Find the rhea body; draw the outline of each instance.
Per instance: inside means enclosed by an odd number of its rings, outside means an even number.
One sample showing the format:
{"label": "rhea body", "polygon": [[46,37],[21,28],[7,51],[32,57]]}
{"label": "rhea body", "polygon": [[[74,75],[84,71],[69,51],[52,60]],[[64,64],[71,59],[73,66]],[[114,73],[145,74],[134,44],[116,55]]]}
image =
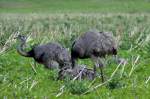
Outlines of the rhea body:
{"label": "rhea body", "polygon": [[72,43],[71,53],[72,67],[74,68],[76,64],[76,60],[79,59],[83,59],[90,58],[94,61],[94,65],[95,64],[93,68],[94,72],[94,76],[96,73],[96,67],[99,67],[101,71],[101,74],[102,82],[104,81],[103,74],[103,65],[100,59],[99,58],[105,57],[107,55],[117,55],[117,46],[115,40],[115,39],[112,33],[106,32],[96,32],[90,31],[85,33],[75,40],[73,44]]}
{"label": "rhea body", "polygon": [[[21,55],[25,57],[29,57],[34,58],[35,61],[41,64],[42,64],[47,68],[54,69],[58,68],[60,69],[65,66],[70,66],[71,58],[71,57],[69,53],[66,48],[62,47],[60,44],[56,43],[52,43],[52,42],[42,45],[38,45],[33,47],[30,51],[26,51],[24,50],[26,43],[26,37],[24,36],[19,35],[17,38],[20,40],[20,43],[18,47],[17,48],[17,52]],[[59,67],[56,67],[53,63],[55,62],[59,64]]]}

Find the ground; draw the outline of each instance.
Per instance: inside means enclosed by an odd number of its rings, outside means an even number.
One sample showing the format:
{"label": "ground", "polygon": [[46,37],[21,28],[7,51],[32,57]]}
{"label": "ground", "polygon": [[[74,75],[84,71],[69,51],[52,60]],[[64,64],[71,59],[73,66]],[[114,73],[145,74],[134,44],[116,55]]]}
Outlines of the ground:
{"label": "ground", "polygon": [[[45,98],[56,98],[56,95],[62,91],[58,90],[65,84],[64,92],[58,97],[66,99],[70,98],[74,99],[79,98],[101,98],[106,99],[110,98],[115,99],[121,98],[126,99],[131,98],[150,99],[150,82],[148,79],[150,76],[150,65],[149,67],[150,61],[150,28],[149,30],[150,22],[150,16],[149,12],[150,6],[150,2],[147,0],[134,0],[130,1],[130,0],[125,1],[121,0],[104,0],[106,1],[98,0],[91,0],[87,1],[83,0],[45,0],[44,2],[40,0],[0,0],[0,97],[3,98]],[[56,80],[57,75],[57,71],[47,70],[43,65],[39,64],[33,69],[34,60],[31,58],[26,58],[19,55],[16,50],[18,43],[13,37],[16,31],[20,31],[21,34],[28,35],[29,37],[28,43],[29,47],[35,44],[43,44],[49,42],[58,42],[70,50],[73,40],[79,36],[83,33],[90,30],[109,31],[115,35],[118,42],[118,55],[128,61],[127,65],[122,65],[115,71],[118,66],[118,64],[113,60],[111,56],[107,56],[104,60],[105,64],[104,72],[106,81],[111,78],[110,82],[107,83],[88,93],[83,95],[84,92],[102,83],[99,78],[94,81],[90,88],[88,87],[92,82],[87,80],[82,81],[78,81],[72,82],[67,80],[61,81]],[[90,68],[92,68],[93,64],[89,58],[85,60],[79,60],[78,63],[81,64],[86,64]],[[112,77],[110,76],[115,72],[115,74]],[[30,51],[30,48],[26,49]]]}

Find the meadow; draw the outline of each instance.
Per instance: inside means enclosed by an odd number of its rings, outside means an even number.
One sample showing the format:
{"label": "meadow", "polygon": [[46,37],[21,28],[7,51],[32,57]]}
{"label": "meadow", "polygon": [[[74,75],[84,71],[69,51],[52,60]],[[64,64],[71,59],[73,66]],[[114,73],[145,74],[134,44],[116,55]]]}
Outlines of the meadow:
{"label": "meadow", "polygon": [[[149,4],[150,4],[148,0],[142,2],[139,0],[135,0],[127,2],[121,0],[110,0],[103,1],[93,0],[94,3],[84,2],[86,0],[77,1],[70,0],[66,0],[48,3],[53,0],[46,0],[45,2],[37,1],[40,3],[35,3],[35,0],[14,0],[13,2],[10,0],[0,0],[0,69],[0,98],[45,98],[49,99],[50,98],[78,99],[89,99],[93,98],[112,99],[149,99],[150,97],[150,56],[149,51],[150,53],[150,23]],[[64,46],[70,51],[71,45],[74,40],[83,33],[92,30],[105,31],[112,32],[116,38],[118,45],[118,56],[123,58],[127,60],[127,63],[119,65],[113,61],[112,56],[108,56],[104,59],[105,66],[104,70],[106,83],[101,83],[100,79],[96,78],[93,82],[87,80],[79,81],[68,81],[67,79],[62,81],[56,81],[57,71],[47,70],[42,64],[37,64],[37,67],[34,67],[34,60],[31,58],[26,58],[19,55],[16,50],[18,43],[14,38],[16,34],[15,34],[18,30],[20,34],[29,36],[27,44],[29,49],[36,44],[44,44],[48,42],[58,42]],[[89,68],[93,68],[93,64],[89,58],[84,60],[79,60],[77,64],[86,64]],[[64,5],[64,9],[60,9],[62,8],[58,5]],[[30,2],[31,6],[21,5],[24,4],[29,4]],[[97,89],[91,89],[95,87],[96,85]],[[64,1],[68,1],[69,3],[62,2]],[[85,94],[83,94],[90,90],[92,90]],[[124,7],[121,5],[124,2]],[[9,5],[8,9],[5,7]],[[62,86],[66,86],[63,88],[61,89]],[[88,9],[90,5],[91,9]],[[44,13],[41,12],[44,10]],[[81,5],[85,4],[85,6]]]}
{"label": "meadow", "polygon": [[119,13],[117,12],[126,13],[145,13],[150,12],[150,1],[148,0],[87,0],[89,1],[85,0],[43,0],[45,1],[39,0],[0,0],[0,12],[3,13],[42,13],[76,13],[80,12],[85,13],[93,12],[98,13]]}

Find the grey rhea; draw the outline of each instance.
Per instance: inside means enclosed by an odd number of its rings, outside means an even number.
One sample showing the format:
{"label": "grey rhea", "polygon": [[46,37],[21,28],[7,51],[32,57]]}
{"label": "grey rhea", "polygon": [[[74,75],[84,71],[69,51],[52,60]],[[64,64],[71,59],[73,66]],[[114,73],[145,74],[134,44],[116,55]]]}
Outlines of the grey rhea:
{"label": "grey rhea", "polygon": [[[20,40],[20,44],[19,45],[17,48],[17,52],[21,55],[26,57],[30,57],[34,58],[35,61],[42,64],[47,68],[53,69],[56,68],[62,69],[60,68],[67,66],[65,67],[70,66],[71,68],[71,58],[70,54],[67,50],[67,49],[61,46],[60,44],[56,43],[52,43],[52,42],[42,45],[37,45],[33,47],[30,51],[25,51],[26,40],[27,38],[25,36],[19,35],[18,34],[17,39]],[[55,62],[59,64],[59,67],[54,66],[53,63]]]}
{"label": "grey rhea", "polygon": [[93,68],[94,72],[94,76],[96,73],[96,67],[99,67],[101,71],[101,74],[102,82],[104,81],[103,72],[103,65],[100,59],[101,57],[105,57],[107,55],[117,55],[117,45],[114,37],[112,33],[106,32],[98,32],[91,31],[87,32],[82,35],[74,41],[72,45],[71,52],[72,67],[74,68],[76,64],[76,60],[79,58],[80,59],[90,58],[94,61],[94,65],[95,64]]}

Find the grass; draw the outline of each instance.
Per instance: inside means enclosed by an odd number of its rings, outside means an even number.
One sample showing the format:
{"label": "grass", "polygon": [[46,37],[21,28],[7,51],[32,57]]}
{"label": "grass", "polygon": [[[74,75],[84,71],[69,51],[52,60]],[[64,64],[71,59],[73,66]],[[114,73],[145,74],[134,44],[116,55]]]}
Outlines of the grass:
{"label": "grass", "polygon": [[[57,94],[61,92],[60,88],[65,85],[63,92],[58,98],[70,99],[74,99],[78,98],[85,99],[97,98],[108,99],[108,98],[115,99],[119,99],[121,98],[126,99],[130,98],[133,99],[137,98],[142,99],[150,99],[150,81],[148,80],[150,76],[150,66],[149,68],[150,60],[150,27],[150,13],[149,15],[150,4],[149,0],[87,0],[44,0],[44,2],[41,0],[0,0],[0,98],[50,98],[55,99]],[[72,82],[67,80],[61,81],[56,80],[57,75],[57,71],[45,69],[43,65],[37,63],[37,67],[33,70],[32,66],[34,62],[32,58],[26,58],[19,55],[16,50],[18,43],[14,38],[16,31],[20,31],[21,34],[30,36],[28,42],[29,48],[35,44],[44,44],[48,42],[58,42],[70,50],[73,40],[79,36],[83,33],[90,30],[111,31],[115,35],[118,42],[118,55],[128,60],[128,62],[125,66],[121,65],[115,73],[115,69],[119,66],[113,61],[111,57],[107,56],[105,63],[106,66],[104,70],[106,81],[113,77],[110,81],[94,90],[93,91],[83,95],[87,91],[92,88],[101,84],[98,77],[92,84],[89,80],[80,81],[76,81]],[[85,64],[92,68],[93,66],[92,62],[88,59],[83,60],[79,60],[78,63],[81,64]]]}
{"label": "grass", "polygon": [[[149,65],[150,63],[150,57],[149,52],[150,47],[149,43],[150,31],[149,27],[150,23],[150,14],[94,14],[84,14],[81,13],[77,14],[15,14],[1,14],[0,19],[1,26],[0,27],[1,30],[0,35],[0,49],[7,46],[6,51],[2,52],[0,58],[0,98],[18,98],[22,97],[31,98],[56,98],[56,95],[60,92],[59,89],[62,86],[67,84],[68,86],[64,88],[64,93],[59,97],[62,98],[105,98],[103,99],[112,98],[122,98],[126,99],[130,97],[131,98],[135,98],[146,99],[150,98],[150,82],[146,83],[146,81],[150,75],[149,73],[150,69]],[[53,71],[45,69],[43,65],[37,64],[39,65],[35,68],[37,73],[32,70],[33,59],[20,56],[16,51],[16,47],[18,43],[11,37],[12,41],[6,44],[9,37],[19,30],[21,34],[30,35],[30,39],[28,43],[30,46],[36,43],[41,44],[54,41],[58,42],[70,50],[71,44],[73,40],[86,31],[90,30],[92,29],[96,29],[100,31],[112,31],[116,37],[118,41],[119,45],[119,50],[118,55],[123,58],[128,59],[128,63],[123,70],[123,66],[119,67],[119,68],[113,78],[110,82],[85,95],[77,95],[84,93],[88,88],[90,81],[77,82],[68,84],[64,81],[56,81],[57,71]],[[104,70],[106,78],[107,80],[118,65],[110,58],[112,57],[107,57],[106,66]],[[93,65],[91,61],[87,59],[88,60],[79,60],[78,64],[87,64],[90,68]],[[92,86],[100,84],[98,77]],[[130,77],[129,75],[131,70],[133,66],[133,71]],[[134,65],[133,65],[138,56],[140,57]],[[80,87],[75,88],[80,83]]]}
{"label": "grass", "polygon": [[89,1],[83,0],[43,0],[45,1],[37,0],[0,0],[0,12],[3,13],[38,13],[42,12],[49,13],[77,13],[82,12],[87,13],[91,12],[106,13],[123,13],[121,12],[128,13],[143,13],[143,12],[147,13],[147,12],[149,13],[150,6],[150,2],[147,0],[125,0],[127,1],[121,0],[87,0]]}

